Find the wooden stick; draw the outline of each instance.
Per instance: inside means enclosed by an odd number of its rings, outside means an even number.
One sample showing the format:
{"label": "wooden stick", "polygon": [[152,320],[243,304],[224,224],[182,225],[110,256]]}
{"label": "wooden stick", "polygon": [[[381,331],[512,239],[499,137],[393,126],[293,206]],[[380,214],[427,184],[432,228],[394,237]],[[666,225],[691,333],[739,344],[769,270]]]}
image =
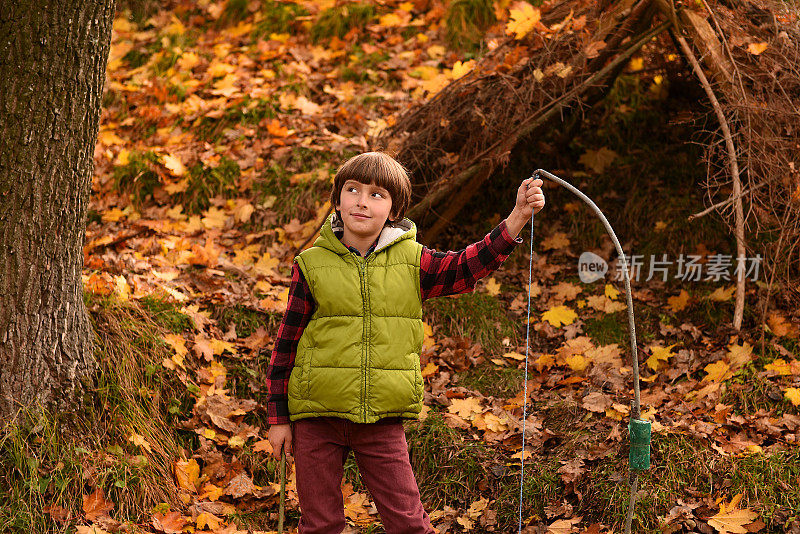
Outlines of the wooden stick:
{"label": "wooden stick", "polygon": [[[725,140],[729,158],[730,171],[733,182],[733,197],[735,212],[735,234],[737,246],[737,258],[745,258],[744,220],[742,202],[742,193],[737,156],[728,122],[716,96],[698,61],[687,42],[679,31],[671,30],[673,35],[680,45],[683,53],[691,64],[696,75],[699,79],[708,97],[717,116]],[[736,330],[740,330],[743,317],[743,313],[745,293],[745,284],[744,269],[739,269],[737,279],[733,325]]]}
{"label": "wooden stick", "polygon": [[727,199],[717,203],[702,211],[688,216],[686,220],[691,221],[695,219],[706,215],[712,211],[725,206],[746,195],[766,185],[766,181],[756,186],[747,190],[743,191],[739,197],[732,196]]}
{"label": "wooden stick", "polygon": [[285,495],[286,459],[285,446],[282,446],[281,451],[280,471],[281,475],[281,482],[279,502],[279,511],[278,534],[282,534],[284,525],[284,505]]}

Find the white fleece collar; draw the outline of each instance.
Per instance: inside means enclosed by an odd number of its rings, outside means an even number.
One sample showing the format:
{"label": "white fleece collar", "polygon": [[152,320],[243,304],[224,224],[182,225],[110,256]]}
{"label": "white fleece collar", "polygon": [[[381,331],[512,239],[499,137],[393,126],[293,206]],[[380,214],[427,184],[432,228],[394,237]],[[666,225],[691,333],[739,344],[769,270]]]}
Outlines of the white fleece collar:
{"label": "white fleece collar", "polygon": [[[381,231],[374,252],[377,252],[386,247],[405,234],[415,229],[413,222],[405,218],[390,225],[386,225]],[[337,215],[335,210],[332,215],[331,223],[331,227],[335,235],[340,238],[344,228],[343,222]]]}

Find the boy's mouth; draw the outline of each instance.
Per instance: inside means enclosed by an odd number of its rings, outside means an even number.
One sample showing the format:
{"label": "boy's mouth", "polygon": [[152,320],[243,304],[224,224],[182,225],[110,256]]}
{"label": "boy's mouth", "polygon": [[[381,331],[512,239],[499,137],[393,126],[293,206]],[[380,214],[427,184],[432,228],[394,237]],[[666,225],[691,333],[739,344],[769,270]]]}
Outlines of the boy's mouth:
{"label": "boy's mouth", "polygon": [[359,218],[364,219],[369,218],[369,217],[363,214],[358,214],[354,213],[350,215],[354,217],[355,218]]}

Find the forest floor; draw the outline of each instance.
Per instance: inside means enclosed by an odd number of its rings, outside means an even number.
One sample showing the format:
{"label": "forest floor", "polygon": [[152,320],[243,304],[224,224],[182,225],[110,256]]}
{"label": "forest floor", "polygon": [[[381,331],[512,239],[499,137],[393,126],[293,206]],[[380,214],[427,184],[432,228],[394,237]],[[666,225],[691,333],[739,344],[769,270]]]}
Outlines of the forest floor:
{"label": "forest floor", "polygon": [[[0,503],[0,532],[276,532],[280,476],[267,438],[265,373],[286,301],[292,259],[327,214],[330,183],[339,163],[368,148],[367,140],[408,106],[422,103],[486,51],[453,48],[464,39],[446,37],[462,15],[435,2],[334,5],[319,3],[228,2],[172,2],[172,10],[116,19],[85,246],[84,297],[96,331],[98,368],[74,412],[31,411],[15,430],[0,436]],[[635,532],[800,532],[800,332],[790,310],[759,308],[764,272],[750,272],[743,330],[733,332],[733,271],[723,264],[736,250],[724,224],[713,214],[687,222],[687,215],[704,210],[700,142],[709,115],[684,68],[651,69],[645,47],[571,139],[543,138],[513,157],[430,248],[457,250],[481,238],[510,212],[519,183],[537,168],[545,168],[581,188],[604,210],[627,252],[640,255],[641,269],[632,281],[641,377],[642,417],[653,425],[651,467],[640,475]],[[425,302],[426,341],[421,359],[427,400],[419,421],[406,422],[409,452],[426,509],[439,532],[516,532],[523,454],[522,510],[526,532],[621,532],[628,501],[628,419],[632,394],[632,370],[624,288],[617,276],[613,247],[597,217],[566,191],[546,182],[547,207],[534,218],[532,284],[528,286],[530,230],[505,263],[471,293]],[[354,532],[384,532],[352,454],[346,462],[342,492],[348,523]],[[578,261],[585,251],[610,262],[607,276],[589,284],[579,280]],[[286,531],[295,532],[300,514],[291,465],[286,490]],[[503,38],[510,14],[506,2],[493,23],[479,31],[484,43]],[[526,351],[529,394],[524,451],[522,437]],[[677,270],[695,255],[696,276]],[[530,289],[530,339],[526,350],[527,297]]]}

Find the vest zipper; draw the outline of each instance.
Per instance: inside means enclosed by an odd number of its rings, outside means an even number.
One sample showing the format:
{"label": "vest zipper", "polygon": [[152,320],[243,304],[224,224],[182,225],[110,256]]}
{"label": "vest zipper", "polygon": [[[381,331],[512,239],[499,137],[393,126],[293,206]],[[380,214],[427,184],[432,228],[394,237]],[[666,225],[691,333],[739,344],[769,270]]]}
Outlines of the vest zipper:
{"label": "vest zipper", "polygon": [[359,271],[361,286],[363,314],[362,329],[362,376],[361,399],[361,412],[362,422],[366,423],[366,402],[367,380],[368,352],[368,324],[369,318],[368,295],[366,276],[366,263],[364,259],[359,256]]}

